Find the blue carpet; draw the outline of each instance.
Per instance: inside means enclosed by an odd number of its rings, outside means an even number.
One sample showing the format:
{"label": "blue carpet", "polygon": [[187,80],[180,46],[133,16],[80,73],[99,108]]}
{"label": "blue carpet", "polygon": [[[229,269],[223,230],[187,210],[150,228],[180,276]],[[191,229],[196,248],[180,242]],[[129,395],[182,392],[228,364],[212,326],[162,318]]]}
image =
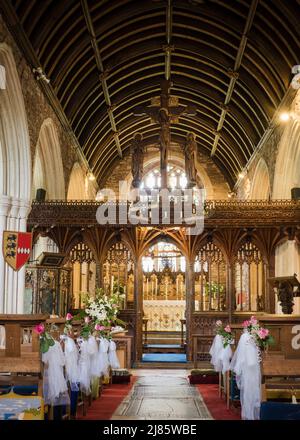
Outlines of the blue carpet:
{"label": "blue carpet", "polygon": [[143,354],[142,361],[145,362],[170,362],[185,363],[187,362],[186,355],[187,354],[177,353],[145,353],[147,354]]}

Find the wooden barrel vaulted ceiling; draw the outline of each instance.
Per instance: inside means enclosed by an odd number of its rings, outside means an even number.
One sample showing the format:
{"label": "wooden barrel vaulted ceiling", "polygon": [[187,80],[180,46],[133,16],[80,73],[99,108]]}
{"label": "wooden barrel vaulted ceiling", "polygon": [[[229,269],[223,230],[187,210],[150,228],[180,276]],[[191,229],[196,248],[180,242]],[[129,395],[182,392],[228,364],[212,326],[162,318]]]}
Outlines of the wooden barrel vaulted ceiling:
{"label": "wooden barrel vaulted ceiling", "polygon": [[3,12],[22,45],[27,51],[27,59],[36,60],[50,81],[53,105],[58,107],[70,124],[88,163],[100,185],[111,168],[128,151],[133,134],[137,131],[142,132],[147,143],[155,143],[158,137],[158,127],[147,118],[134,116],[133,108],[139,105],[149,105],[151,97],[159,94],[160,81],[169,74],[173,83],[171,94],[178,96],[182,104],[194,104],[197,108],[197,116],[184,116],[172,128],[172,141],[182,143],[188,131],[196,132],[199,150],[211,157],[223,173],[231,187],[236,182],[238,174],[247,163],[265,132],[291,82],[291,67],[300,62],[300,6],[297,0],[168,0],[10,0],[1,0]]}

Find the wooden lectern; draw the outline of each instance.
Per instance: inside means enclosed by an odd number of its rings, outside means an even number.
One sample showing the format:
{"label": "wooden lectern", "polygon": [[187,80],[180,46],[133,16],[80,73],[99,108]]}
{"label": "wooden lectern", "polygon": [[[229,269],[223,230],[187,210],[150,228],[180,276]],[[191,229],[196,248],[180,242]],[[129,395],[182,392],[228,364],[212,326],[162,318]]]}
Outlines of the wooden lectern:
{"label": "wooden lectern", "polygon": [[[272,287],[277,290],[278,298],[284,314],[292,314],[294,305],[293,298],[300,296],[300,284],[297,278],[296,274],[293,276],[288,276],[268,278],[268,280]],[[297,288],[295,291],[295,287]]]}

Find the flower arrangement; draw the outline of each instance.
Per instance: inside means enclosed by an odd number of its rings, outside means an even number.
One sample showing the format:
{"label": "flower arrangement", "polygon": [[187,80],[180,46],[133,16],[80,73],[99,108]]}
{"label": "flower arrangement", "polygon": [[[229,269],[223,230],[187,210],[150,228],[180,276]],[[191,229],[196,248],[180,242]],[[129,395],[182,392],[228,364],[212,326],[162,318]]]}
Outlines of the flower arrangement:
{"label": "flower arrangement", "polygon": [[229,345],[233,343],[233,336],[230,327],[228,323],[224,328],[222,321],[221,320],[217,320],[219,321],[216,321],[216,333],[218,334],[222,337],[223,343],[223,347],[225,348]]}
{"label": "flower arrangement", "polygon": [[120,306],[121,295],[119,290],[109,296],[105,293],[103,289],[99,288],[93,297],[85,293],[83,300],[85,308],[81,317],[84,317],[84,324],[82,328],[81,335],[82,337],[87,338],[90,334],[97,333],[102,336],[106,337],[110,337],[110,333],[113,327],[118,324],[125,325],[125,323],[117,318],[117,316]]}
{"label": "flower arrangement", "polygon": [[40,343],[40,349],[41,353],[45,353],[49,350],[50,346],[52,346],[56,343],[50,334],[46,329],[45,325],[42,322],[34,327],[33,331],[39,335]]}
{"label": "flower arrangement", "polygon": [[256,317],[255,316],[251,316],[250,320],[243,321],[243,325],[244,329],[248,331],[252,337],[257,346],[262,350],[266,350],[269,346],[270,345],[274,344],[274,338],[270,335],[269,330],[260,326],[258,321]]}

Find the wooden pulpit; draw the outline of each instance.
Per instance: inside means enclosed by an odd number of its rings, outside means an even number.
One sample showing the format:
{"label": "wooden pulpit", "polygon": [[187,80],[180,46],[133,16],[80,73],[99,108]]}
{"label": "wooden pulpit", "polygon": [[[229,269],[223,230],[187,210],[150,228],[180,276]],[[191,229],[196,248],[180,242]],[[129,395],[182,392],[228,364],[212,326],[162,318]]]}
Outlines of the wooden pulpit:
{"label": "wooden pulpit", "polygon": [[284,314],[292,314],[293,310],[294,303],[293,298],[300,296],[300,284],[295,274],[292,276],[288,276],[268,278],[268,282],[270,283],[273,288],[277,290],[278,298]]}

